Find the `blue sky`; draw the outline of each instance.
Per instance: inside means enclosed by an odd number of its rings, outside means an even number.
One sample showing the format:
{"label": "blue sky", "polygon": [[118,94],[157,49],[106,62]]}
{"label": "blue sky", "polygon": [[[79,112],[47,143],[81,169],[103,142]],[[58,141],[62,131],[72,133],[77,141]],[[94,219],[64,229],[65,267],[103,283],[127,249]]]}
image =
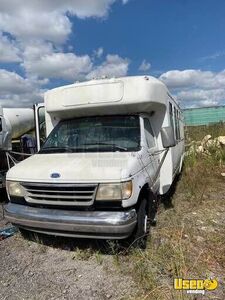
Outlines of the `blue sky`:
{"label": "blue sky", "polygon": [[0,5],[0,106],[30,106],[35,102],[42,101],[43,94],[47,89],[79,80],[87,80],[94,77],[109,76],[119,76],[149,74],[155,76],[164,81],[183,107],[207,106],[225,104],[225,36],[224,32],[225,24],[225,2],[221,0],[86,0],[35,0],[27,2],[26,0],[1,0]]}

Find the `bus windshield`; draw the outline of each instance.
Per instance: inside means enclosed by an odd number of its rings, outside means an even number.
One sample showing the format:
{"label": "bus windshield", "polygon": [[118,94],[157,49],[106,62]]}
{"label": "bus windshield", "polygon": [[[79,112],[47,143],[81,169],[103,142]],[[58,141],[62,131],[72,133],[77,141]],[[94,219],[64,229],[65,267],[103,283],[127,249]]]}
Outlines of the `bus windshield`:
{"label": "bus windshield", "polygon": [[140,148],[140,125],[139,116],[124,115],[114,116],[106,116],[84,117],[60,121],[50,134],[41,149],[39,153],[51,153],[74,152],[106,152],[127,151],[125,152],[138,151]]}

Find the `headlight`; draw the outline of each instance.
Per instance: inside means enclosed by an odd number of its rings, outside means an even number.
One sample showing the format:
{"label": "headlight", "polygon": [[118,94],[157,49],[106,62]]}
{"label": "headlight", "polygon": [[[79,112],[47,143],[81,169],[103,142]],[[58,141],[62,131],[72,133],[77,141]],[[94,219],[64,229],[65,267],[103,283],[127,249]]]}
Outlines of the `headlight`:
{"label": "headlight", "polygon": [[9,196],[20,197],[25,197],[26,193],[26,191],[22,185],[18,182],[12,181],[7,181],[6,184],[7,192]]}
{"label": "headlight", "polygon": [[129,182],[110,184],[101,184],[99,185],[97,193],[96,198],[97,201],[112,200],[122,200],[130,198],[130,197],[132,193],[132,181],[127,181]]}

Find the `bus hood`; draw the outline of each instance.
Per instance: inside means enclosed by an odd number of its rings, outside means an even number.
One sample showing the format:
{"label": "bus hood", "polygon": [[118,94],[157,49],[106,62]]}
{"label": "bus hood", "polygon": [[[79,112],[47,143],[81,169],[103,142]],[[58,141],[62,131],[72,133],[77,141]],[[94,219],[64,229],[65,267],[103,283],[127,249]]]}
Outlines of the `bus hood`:
{"label": "bus hood", "polygon": [[73,153],[51,154],[37,154],[21,162],[7,172],[7,180],[11,180],[29,182],[67,183],[90,182],[108,182],[119,181],[128,178],[138,172],[142,167],[136,153],[129,153],[117,152],[109,153],[103,152],[105,153]]}

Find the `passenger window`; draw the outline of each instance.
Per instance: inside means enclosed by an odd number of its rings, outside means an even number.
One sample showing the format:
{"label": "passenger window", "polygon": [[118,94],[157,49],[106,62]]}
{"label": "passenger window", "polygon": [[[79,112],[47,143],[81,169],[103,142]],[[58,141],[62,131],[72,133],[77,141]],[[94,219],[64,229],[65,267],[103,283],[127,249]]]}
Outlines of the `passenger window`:
{"label": "passenger window", "polygon": [[170,120],[170,124],[173,129],[174,132],[174,127],[173,112],[173,107],[171,103],[169,101],[169,108]]}
{"label": "passenger window", "polygon": [[144,127],[146,140],[148,148],[152,148],[156,146],[155,142],[154,135],[150,122],[147,118],[144,118]]}
{"label": "passenger window", "polygon": [[178,110],[174,107],[175,124],[175,130],[176,136],[176,140],[180,140],[180,131],[179,118],[179,114]]}

